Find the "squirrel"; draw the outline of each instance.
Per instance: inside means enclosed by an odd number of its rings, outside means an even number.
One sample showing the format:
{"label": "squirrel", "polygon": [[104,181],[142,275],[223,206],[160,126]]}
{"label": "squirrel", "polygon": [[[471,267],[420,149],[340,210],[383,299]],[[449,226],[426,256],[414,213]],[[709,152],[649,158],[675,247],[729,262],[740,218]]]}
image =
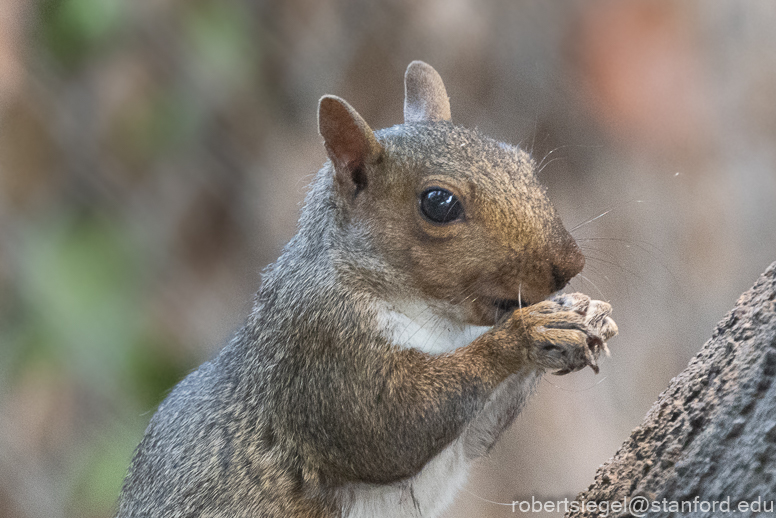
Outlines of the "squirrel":
{"label": "squirrel", "polygon": [[562,374],[590,367],[598,373],[597,358],[617,331],[609,304],[580,294],[558,294],[583,268],[585,260],[535,176],[535,163],[527,152],[452,123],[449,100],[440,75],[426,63],[414,60],[405,71],[404,123],[375,132],[347,102],[331,94],[321,98],[318,110],[319,131],[329,158],[310,185],[296,233],[275,263],[267,267],[248,320],[219,354],[177,385],[159,407],[135,453],[119,499],[117,517],[229,517],[438,517],[462,486],[472,461],[486,454],[518,414],[546,370]]}

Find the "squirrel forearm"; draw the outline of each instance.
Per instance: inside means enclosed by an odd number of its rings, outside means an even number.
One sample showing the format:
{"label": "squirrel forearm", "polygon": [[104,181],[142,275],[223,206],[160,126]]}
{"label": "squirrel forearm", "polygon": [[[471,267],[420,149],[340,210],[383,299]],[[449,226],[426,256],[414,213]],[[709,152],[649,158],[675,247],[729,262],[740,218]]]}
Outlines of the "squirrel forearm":
{"label": "squirrel forearm", "polygon": [[[304,421],[292,424],[307,448],[306,455],[315,459],[318,469],[333,479],[379,483],[391,482],[414,475],[434,456],[454,440],[483,407],[490,395],[505,378],[520,368],[514,352],[508,355],[504,351],[516,349],[503,343],[508,339],[497,331],[490,331],[467,346],[447,354],[432,356],[413,349],[392,348],[381,353],[370,349],[357,364],[375,366],[358,372],[349,365],[315,365],[320,370],[305,374],[307,391],[296,393],[295,402],[287,401],[295,410],[285,415]],[[344,383],[331,383],[331,372],[341,372]],[[375,361],[374,354],[384,354],[380,361]],[[308,401],[316,401],[313,406],[305,406]],[[514,335],[508,341],[514,343]]]}

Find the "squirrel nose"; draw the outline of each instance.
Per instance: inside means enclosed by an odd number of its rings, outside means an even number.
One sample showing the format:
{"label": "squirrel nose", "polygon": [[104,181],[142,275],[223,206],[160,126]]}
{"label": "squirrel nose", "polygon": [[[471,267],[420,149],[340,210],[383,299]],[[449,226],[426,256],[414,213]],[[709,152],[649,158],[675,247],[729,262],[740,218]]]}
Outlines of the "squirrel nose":
{"label": "squirrel nose", "polygon": [[585,258],[575,243],[572,244],[564,255],[562,260],[552,264],[551,269],[552,280],[554,284],[554,291],[558,291],[564,288],[572,278],[583,270],[585,263]]}

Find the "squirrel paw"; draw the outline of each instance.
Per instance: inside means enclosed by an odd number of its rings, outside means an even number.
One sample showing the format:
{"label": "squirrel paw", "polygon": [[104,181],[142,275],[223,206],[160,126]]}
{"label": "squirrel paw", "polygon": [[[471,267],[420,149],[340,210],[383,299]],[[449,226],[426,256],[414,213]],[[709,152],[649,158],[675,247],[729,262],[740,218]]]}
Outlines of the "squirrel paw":
{"label": "squirrel paw", "polygon": [[[559,304],[564,308],[578,312],[583,317],[587,332],[598,338],[598,340],[592,340],[591,345],[593,355],[597,359],[602,351],[609,357],[610,353],[606,342],[618,334],[618,326],[611,317],[612,308],[609,303],[598,300],[593,300],[589,297],[581,293],[572,293],[570,294],[559,294],[549,299]],[[560,375],[572,371],[562,370],[555,373]]]}
{"label": "squirrel paw", "polygon": [[532,356],[535,363],[543,369],[557,369],[553,374],[561,375],[580,370],[588,366],[598,373],[597,359],[602,351],[608,354],[606,341],[617,334],[617,326],[610,316],[612,309],[608,303],[595,300],[581,293],[558,295],[550,299],[517,311],[513,315],[513,325],[519,326],[527,333],[529,342],[532,346]]}

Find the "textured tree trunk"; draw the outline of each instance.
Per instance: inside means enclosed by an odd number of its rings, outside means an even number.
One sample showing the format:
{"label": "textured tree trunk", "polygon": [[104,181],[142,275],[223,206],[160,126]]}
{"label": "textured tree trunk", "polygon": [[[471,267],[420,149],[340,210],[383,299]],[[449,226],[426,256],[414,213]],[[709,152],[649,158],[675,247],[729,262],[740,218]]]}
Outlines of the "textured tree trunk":
{"label": "textured tree trunk", "polygon": [[763,274],[752,289],[742,295],[734,308],[718,325],[711,338],[683,372],[675,377],[615,456],[598,469],[593,484],[578,496],[576,506],[565,517],[634,516],[776,516],[773,503],[776,499],[776,320],[776,262]]}

